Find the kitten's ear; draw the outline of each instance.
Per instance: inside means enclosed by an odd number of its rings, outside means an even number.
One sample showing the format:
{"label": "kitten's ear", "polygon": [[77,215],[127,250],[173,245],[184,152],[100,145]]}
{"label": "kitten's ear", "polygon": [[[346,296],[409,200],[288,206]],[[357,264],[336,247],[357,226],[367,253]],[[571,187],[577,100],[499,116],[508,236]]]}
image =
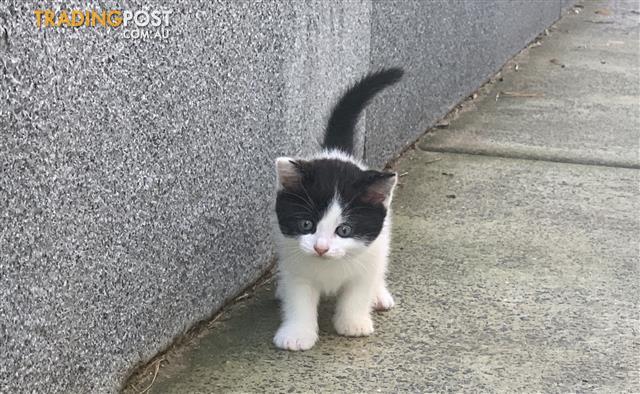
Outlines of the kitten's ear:
{"label": "kitten's ear", "polygon": [[281,157],[276,159],[277,187],[279,188],[291,189],[301,184],[304,173],[304,170],[306,162],[292,159],[287,157]]}
{"label": "kitten's ear", "polygon": [[397,181],[396,173],[389,173],[370,170],[365,172],[362,184],[365,190],[364,191],[360,198],[363,202],[371,204],[378,204],[382,203],[385,207],[388,207],[391,201],[392,193]]}

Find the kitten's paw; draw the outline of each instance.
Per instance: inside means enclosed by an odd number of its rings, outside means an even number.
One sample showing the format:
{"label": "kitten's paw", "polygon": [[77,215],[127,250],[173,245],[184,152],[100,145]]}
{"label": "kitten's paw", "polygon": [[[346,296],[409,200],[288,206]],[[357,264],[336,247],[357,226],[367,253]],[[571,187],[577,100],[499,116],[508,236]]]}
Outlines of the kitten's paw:
{"label": "kitten's paw", "polygon": [[276,333],[273,340],[275,346],[281,349],[296,351],[307,350],[313,347],[318,338],[316,331],[301,329],[297,327],[287,326],[281,326]]}
{"label": "kitten's paw", "polygon": [[334,326],[338,334],[345,336],[356,337],[364,336],[368,336],[372,334],[374,330],[373,326],[373,322],[370,316],[365,316],[356,318],[352,317],[346,318],[337,317],[334,321]]}
{"label": "kitten's paw", "polygon": [[385,288],[380,289],[376,295],[374,300],[373,305],[374,310],[379,311],[386,311],[394,307],[395,303],[393,298],[389,291]]}

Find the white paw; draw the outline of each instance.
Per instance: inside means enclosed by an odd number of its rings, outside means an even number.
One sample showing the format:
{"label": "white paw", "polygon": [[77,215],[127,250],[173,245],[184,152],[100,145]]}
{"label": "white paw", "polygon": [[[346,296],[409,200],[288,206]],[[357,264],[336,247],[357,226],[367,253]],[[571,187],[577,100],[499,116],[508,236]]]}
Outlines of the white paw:
{"label": "white paw", "polygon": [[293,326],[281,326],[276,333],[273,340],[275,346],[281,349],[296,351],[307,350],[313,347],[318,338],[317,332],[315,330],[303,329]]}
{"label": "white paw", "polygon": [[373,322],[370,316],[362,316],[364,317],[355,318],[351,317],[347,318],[336,318],[334,322],[334,326],[338,334],[345,336],[358,337],[363,336],[367,336],[372,334],[374,330],[373,326]]}
{"label": "white paw", "polygon": [[395,303],[393,298],[389,291],[385,288],[378,291],[374,300],[373,305],[374,310],[379,311],[385,311],[390,309],[394,307]]}

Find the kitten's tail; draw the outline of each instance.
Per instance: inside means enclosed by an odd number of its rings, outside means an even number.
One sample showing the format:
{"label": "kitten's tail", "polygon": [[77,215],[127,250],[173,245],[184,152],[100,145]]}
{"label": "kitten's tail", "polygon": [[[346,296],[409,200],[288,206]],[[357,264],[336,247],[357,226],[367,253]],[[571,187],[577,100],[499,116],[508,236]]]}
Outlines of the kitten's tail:
{"label": "kitten's tail", "polygon": [[388,68],[376,72],[370,73],[347,90],[336,104],[333,109],[325,131],[324,140],[321,146],[325,149],[338,149],[347,153],[352,154],[353,150],[355,128],[359,115],[373,97],[379,92],[385,88],[394,84],[402,78],[404,71],[400,68]]}

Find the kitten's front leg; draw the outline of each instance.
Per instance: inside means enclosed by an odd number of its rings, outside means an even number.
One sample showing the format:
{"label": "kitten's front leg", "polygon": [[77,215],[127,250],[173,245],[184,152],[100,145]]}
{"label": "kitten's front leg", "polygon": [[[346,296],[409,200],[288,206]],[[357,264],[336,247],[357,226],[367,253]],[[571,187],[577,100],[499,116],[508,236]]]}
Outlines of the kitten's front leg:
{"label": "kitten's front leg", "polygon": [[379,311],[386,311],[394,307],[395,303],[393,297],[383,282],[377,286],[377,288],[375,292],[373,306],[374,310]]}
{"label": "kitten's front leg", "polygon": [[358,278],[345,286],[342,293],[339,297],[334,318],[334,326],[338,334],[348,336],[367,336],[373,333],[373,323],[371,317],[371,301],[373,297],[373,284],[370,278]]}
{"label": "kitten's front leg", "polygon": [[275,335],[273,342],[278,348],[297,351],[310,349],[314,345],[318,338],[317,309],[319,298],[319,293],[317,289],[307,282],[288,278],[280,278],[281,282],[278,285],[278,295],[282,302],[283,322]]}

